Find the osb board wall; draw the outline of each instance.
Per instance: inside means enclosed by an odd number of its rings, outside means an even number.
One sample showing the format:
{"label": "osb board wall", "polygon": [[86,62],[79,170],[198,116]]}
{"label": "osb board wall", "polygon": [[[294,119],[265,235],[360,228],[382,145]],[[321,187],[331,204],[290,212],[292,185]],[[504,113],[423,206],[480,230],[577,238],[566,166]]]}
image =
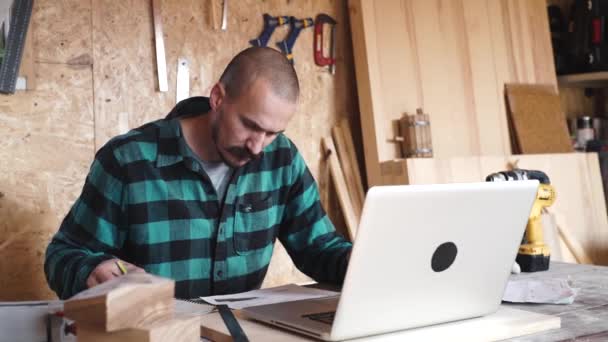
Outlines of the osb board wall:
{"label": "osb board wall", "polygon": [[[190,95],[206,95],[228,61],[262,31],[262,14],[314,17],[322,11],[338,20],[336,76],[331,76],[326,69],[315,66],[312,55],[313,28],[302,31],[294,49],[297,70],[302,91],[298,112],[287,129],[287,135],[296,143],[321,187],[322,197],[331,216],[340,228],[343,224],[320,152],[320,137],[330,134],[330,127],[341,117],[347,117],[352,124],[357,124],[354,75],[346,0],[242,0],[229,2],[228,31],[213,30],[210,1],[216,1],[221,14],[221,0],[162,0],[162,14],[170,92],[156,92],[157,84],[150,0],[113,1],[109,0],[36,0],[33,14],[35,55],[38,89],[0,98],[0,214],[0,300],[18,300],[52,298],[54,294],[47,287],[42,267],[46,245],[79,193],[95,151],[113,136],[165,115],[175,103],[176,62],[178,57],[186,57],[190,64]],[[278,246],[265,286],[308,279],[294,268],[282,247]],[[276,30],[269,44],[271,46],[287,34],[287,26]],[[359,127],[353,126],[354,132],[359,132]]]}
{"label": "osb board wall", "polygon": [[430,115],[434,157],[510,154],[510,143],[504,99],[504,83],[521,83],[556,84],[545,3],[544,0],[457,0],[451,1],[429,0],[350,0],[350,10],[361,113],[368,184],[381,184],[380,162],[402,157],[398,145],[394,143],[394,121],[400,118],[404,112],[412,113],[419,107]]}

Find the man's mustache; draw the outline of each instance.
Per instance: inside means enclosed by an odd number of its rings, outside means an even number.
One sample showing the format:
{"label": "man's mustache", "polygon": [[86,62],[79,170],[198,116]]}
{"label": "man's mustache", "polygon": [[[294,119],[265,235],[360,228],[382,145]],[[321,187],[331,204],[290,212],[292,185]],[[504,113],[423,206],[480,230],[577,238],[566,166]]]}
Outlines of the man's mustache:
{"label": "man's mustache", "polygon": [[244,159],[246,158],[252,160],[254,160],[260,158],[263,153],[263,152],[256,154],[253,153],[246,148],[244,148],[236,146],[232,146],[232,147],[227,148],[227,151],[232,154],[236,156],[240,159]]}

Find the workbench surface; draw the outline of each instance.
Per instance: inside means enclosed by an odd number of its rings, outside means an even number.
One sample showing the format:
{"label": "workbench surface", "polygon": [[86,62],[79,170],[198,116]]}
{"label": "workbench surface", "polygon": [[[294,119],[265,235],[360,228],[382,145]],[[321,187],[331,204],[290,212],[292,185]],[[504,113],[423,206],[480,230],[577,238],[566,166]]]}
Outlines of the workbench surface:
{"label": "workbench surface", "polygon": [[[557,316],[561,318],[561,328],[509,339],[507,341],[529,342],[562,341],[584,341],[588,342],[601,341],[608,341],[608,267],[551,262],[550,271],[531,273],[524,273],[510,276],[512,280],[531,279],[565,279],[570,281],[572,287],[580,289],[573,303],[568,305],[544,304],[519,304],[503,303],[502,306],[522,310],[544,314]],[[248,324],[242,328],[247,331],[256,333],[252,341],[257,340],[260,336],[269,337],[277,337],[276,340],[304,341],[309,339],[245,320],[239,319],[242,323]],[[207,327],[216,327],[225,336],[230,336],[218,314],[212,314],[204,319],[204,325],[211,324]]]}
{"label": "workbench surface", "polygon": [[541,333],[529,335],[511,339],[508,341],[528,342],[532,341],[539,342],[568,340],[592,342],[593,341],[608,341],[608,267],[601,266],[583,265],[556,262],[552,262],[548,271],[531,273],[523,273],[511,276],[513,280],[525,279],[570,279],[572,288],[580,288],[580,291],[576,297],[573,304],[567,305],[532,304],[514,304],[502,303],[506,306],[544,314],[561,316],[561,329],[548,331]]}

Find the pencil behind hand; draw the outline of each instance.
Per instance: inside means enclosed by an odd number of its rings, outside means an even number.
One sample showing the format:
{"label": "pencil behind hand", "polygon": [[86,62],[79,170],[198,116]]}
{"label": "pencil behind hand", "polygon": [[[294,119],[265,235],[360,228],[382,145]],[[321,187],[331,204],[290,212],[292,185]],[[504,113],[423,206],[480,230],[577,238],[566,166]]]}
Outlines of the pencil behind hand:
{"label": "pencil behind hand", "polygon": [[123,275],[127,274],[127,270],[123,263],[119,260],[118,260],[115,262],[117,266],[120,270],[122,275]]}

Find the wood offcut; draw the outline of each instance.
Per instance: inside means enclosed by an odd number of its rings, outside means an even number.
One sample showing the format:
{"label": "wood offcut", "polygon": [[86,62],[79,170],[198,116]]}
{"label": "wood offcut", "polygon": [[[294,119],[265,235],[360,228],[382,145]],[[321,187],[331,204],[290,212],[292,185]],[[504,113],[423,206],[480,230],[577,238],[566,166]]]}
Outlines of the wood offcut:
{"label": "wood offcut", "polygon": [[174,297],[175,281],[145,273],[132,273],[127,275],[121,276],[81,292],[64,303],[64,313],[67,318],[75,321],[80,326],[95,327],[104,332],[114,332],[122,329],[144,327],[153,322],[169,319],[174,316]]}

